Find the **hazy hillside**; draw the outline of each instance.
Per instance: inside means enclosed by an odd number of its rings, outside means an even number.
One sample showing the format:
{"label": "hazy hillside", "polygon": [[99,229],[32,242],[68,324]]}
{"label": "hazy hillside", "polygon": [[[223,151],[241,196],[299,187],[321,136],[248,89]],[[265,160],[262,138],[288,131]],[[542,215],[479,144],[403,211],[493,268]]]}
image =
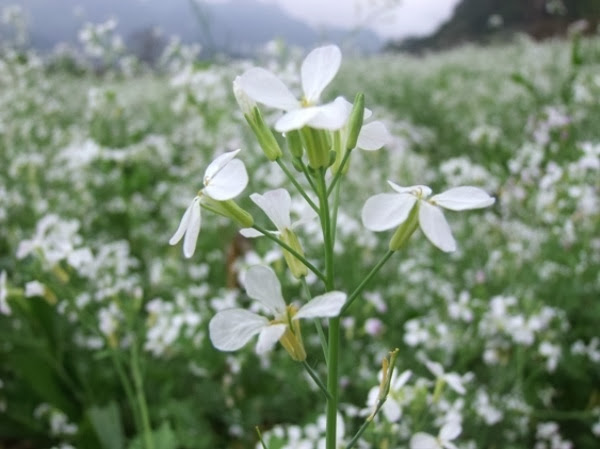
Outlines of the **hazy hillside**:
{"label": "hazy hillside", "polygon": [[[31,42],[37,48],[50,49],[59,42],[77,42],[77,32],[84,22],[100,22],[114,16],[119,22],[118,32],[127,39],[143,31],[156,26],[161,28],[165,36],[178,35],[186,42],[200,42],[207,48],[234,53],[246,53],[274,38],[281,37],[291,44],[309,47],[326,40],[341,42],[349,38],[350,30],[331,28],[317,30],[304,23],[289,16],[277,6],[264,4],[254,0],[232,0],[228,2],[213,4],[198,2],[194,8],[190,0],[46,0],[0,0],[0,7],[17,3],[27,11],[29,18]],[[381,45],[379,37],[371,31],[363,31],[352,37],[352,44],[364,51],[377,51]]]}
{"label": "hazy hillside", "polygon": [[502,36],[508,36],[515,32],[524,32],[536,38],[543,38],[551,36],[564,34],[571,23],[580,19],[587,19],[590,23],[590,30],[594,29],[600,18],[600,0],[563,0],[559,1],[537,0],[463,0],[457,6],[451,19],[444,24],[430,37],[410,39],[390,44],[391,48],[416,51],[426,48],[445,48],[469,41],[485,42],[492,38]]}

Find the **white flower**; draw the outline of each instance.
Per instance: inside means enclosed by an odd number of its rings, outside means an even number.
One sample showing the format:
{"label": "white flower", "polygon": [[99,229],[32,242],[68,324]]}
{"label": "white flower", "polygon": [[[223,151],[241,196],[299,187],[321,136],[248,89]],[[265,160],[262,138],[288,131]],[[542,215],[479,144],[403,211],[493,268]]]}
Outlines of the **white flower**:
{"label": "white flower", "polygon": [[12,312],[7,300],[8,296],[7,277],[6,271],[3,270],[0,274],[0,314],[6,315],[10,315]]}
{"label": "white flower", "polygon": [[307,125],[313,128],[329,130],[338,130],[346,123],[349,112],[345,104],[346,100],[340,97],[328,104],[318,105],[321,94],[337,73],[341,64],[341,50],[334,44],[317,48],[310,52],[304,60],[301,67],[301,77],[303,96],[299,101],[278,77],[268,70],[261,68],[254,68],[250,69],[237,79],[237,86],[243,90],[248,97],[255,101],[287,112],[275,123],[275,129],[280,132],[285,132],[301,128]]}
{"label": "white flower", "polygon": [[433,245],[446,252],[456,251],[456,243],[453,237],[449,226],[440,208],[458,211],[488,207],[494,203],[495,199],[479,188],[468,186],[455,187],[428,199],[432,192],[429,187],[420,185],[407,187],[402,187],[388,180],[389,185],[398,193],[385,193],[376,195],[368,199],[362,210],[362,220],[365,227],[373,231],[384,231],[398,226],[406,221],[414,207],[418,206],[418,221],[422,231]]}
{"label": "white flower", "polygon": [[222,351],[235,351],[244,346],[254,335],[259,334],[256,350],[259,354],[271,350],[280,338],[285,348],[294,357],[288,345],[300,351],[297,355],[301,358],[303,350],[298,319],[303,318],[321,318],[337,316],[346,300],[346,294],[338,291],[333,291],[316,297],[299,309],[293,305],[286,305],[281,292],[281,286],[273,270],[265,266],[258,265],[250,268],[246,274],[245,283],[246,291],[249,297],[258,301],[270,311],[275,318],[270,320],[262,316],[241,308],[231,309],[218,312],[211,320],[209,326],[210,339],[215,347]]}
{"label": "white flower", "polygon": [[443,425],[437,437],[435,437],[427,433],[419,432],[413,435],[409,443],[410,449],[456,449],[457,447],[451,441],[455,439],[460,435],[462,428],[459,423],[452,421]]}
{"label": "white flower", "polygon": [[[277,229],[271,233],[278,235],[285,233],[286,230],[292,230],[298,226],[311,220],[317,216],[311,208],[309,214],[292,223],[290,215],[291,207],[291,198],[289,192],[284,189],[275,189],[277,190],[267,191],[262,195],[255,193],[250,195],[251,200],[264,212],[273,223]],[[239,231],[244,237],[253,238],[263,236],[262,233],[252,228],[245,228]]]}
{"label": "white flower", "polygon": [[435,375],[438,381],[443,381],[449,385],[453,390],[462,395],[466,393],[461,376],[455,373],[446,373],[442,365],[436,362],[426,360],[425,364],[431,373]]}
{"label": "white flower", "polygon": [[183,249],[185,257],[189,258],[193,256],[201,224],[201,210],[200,206],[203,196],[219,201],[227,201],[239,195],[244,189],[248,182],[248,176],[244,163],[234,157],[242,150],[238,149],[221,155],[214,160],[207,168],[204,175],[204,187],[193,200],[185,212],[175,233],[169,241],[171,245],[177,244],[185,234]]}

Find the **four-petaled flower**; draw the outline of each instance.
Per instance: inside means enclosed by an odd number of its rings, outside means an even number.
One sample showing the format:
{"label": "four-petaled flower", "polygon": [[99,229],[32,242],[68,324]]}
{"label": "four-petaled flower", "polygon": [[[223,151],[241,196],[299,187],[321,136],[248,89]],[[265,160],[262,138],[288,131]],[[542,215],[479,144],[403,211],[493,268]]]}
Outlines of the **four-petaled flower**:
{"label": "four-petaled flower", "polygon": [[338,291],[329,292],[314,298],[299,309],[293,304],[287,305],[282,296],[280,283],[273,270],[265,266],[258,265],[250,268],[246,274],[245,283],[246,291],[249,297],[258,301],[270,311],[274,318],[270,320],[262,316],[244,309],[238,308],[220,311],[211,320],[209,326],[209,335],[214,346],[221,351],[234,351],[240,349],[255,335],[259,335],[256,349],[257,353],[264,353],[272,348],[279,340],[294,360],[303,361],[306,357],[301,336],[299,318],[325,318],[337,316],[346,300],[346,294]]}
{"label": "four-petaled flower", "polygon": [[201,224],[201,203],[205,198],[220,201],[230,200],[240,194],[248,184],[248,176],[244,163],[238,159],[234,159],[241,149],[225,153],[215,159],[207,168],[204,175],[204,188],[199,192],[185,212],[175,233],[169,241],[169,244],[174,245],[178,243],[185,234],[183,249],[185,257],[189,258],[193,256]]}
{"label": "four-petaled flower", "polygon": [[302,63],[301,70],[301,80],[303,92],[303,96],[299,101],[278,77],[268,70],[261,68],[252,68],[247,71],[236,80],[239,87],[251,99],[267,106],[282,110],[287,112],[275,123],[275,129],[279,132],[286,132],[307,126],[318,129],[333,130],[341,129],[347,121],[349,112],[344,99],[340,96],[330,103],[318,105],[321,94],[337,73],[341,64],[341,51],[335,44],[317,48],[309,53]]}
{"label": "four-petaled flower", "polygon": [[410,449],[457,449],[457,446],[453,443],[451,441],[457,438],[462,431],[461,425],[455,421],[450,421],[442,426],[437,437],[435,437],[427,433],[419,432],[413,435],[409,443]]}
{"label": "four-petaled flower", "polygon": [[479,188],[468,186],[452,188],[442,193],[429,198],[432,192],[429,187],[420,185],[407,187],[402,187],[388,180],[389,185],[398,193],[385,193],[376,195],[368,199],[362,210],[362,220],[365,227],[373,231],[383,231],[397,227],[406,221],[414,207],[418,207],[418,224],[425,235],[433,245],[446,252],[456,251],[456,243],[452,235],[451,230],[440,208],[458,211],[488,207],[494,203],[495,199]]}

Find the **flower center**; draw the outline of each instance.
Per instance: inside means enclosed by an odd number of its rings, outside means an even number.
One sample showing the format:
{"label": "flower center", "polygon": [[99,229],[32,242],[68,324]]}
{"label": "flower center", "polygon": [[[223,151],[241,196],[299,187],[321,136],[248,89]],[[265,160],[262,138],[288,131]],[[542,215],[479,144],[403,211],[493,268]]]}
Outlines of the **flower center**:
{"label": "flower center", "polygon": [[309,100],[305,97],[304,96],[301,100],[301,107],[305,108],[309,107],[314,106],[314,103]]}

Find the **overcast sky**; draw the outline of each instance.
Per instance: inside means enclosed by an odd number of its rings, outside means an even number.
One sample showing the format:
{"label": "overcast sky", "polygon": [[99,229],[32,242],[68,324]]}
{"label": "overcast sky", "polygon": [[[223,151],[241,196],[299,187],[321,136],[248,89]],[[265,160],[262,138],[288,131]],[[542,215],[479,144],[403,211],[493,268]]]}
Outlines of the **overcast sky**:
{"label": "overcast sky", "polygon": [[325,25],[335,25],[350,28],[361,26],[370,28],[384,38],[399,38],[414,35],[425,35],[431,33],[443,22],[450,17],[455,6],[460,0],[260,0],[264,2],[278,4],[291,15],[314,26]]}

